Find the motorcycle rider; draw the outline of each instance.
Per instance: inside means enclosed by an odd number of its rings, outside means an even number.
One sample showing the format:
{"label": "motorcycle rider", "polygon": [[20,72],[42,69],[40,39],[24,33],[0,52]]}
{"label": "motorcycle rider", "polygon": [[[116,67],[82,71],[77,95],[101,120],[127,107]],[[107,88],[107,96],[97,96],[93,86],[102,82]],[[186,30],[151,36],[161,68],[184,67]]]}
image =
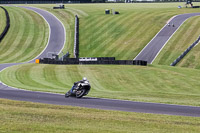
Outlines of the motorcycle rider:
{"label": "motorcycle rider", "polygon": [[65,95],[65,97],[69,97],[73,92],[73,91],[77,86],[75,85],[78,85],[80,83],[89,83],[89,82],[86,77],[83,77],[83,79],[79,81],[75,82],[74,83],[74,84],[70,90],[68,91],[68,95]]}

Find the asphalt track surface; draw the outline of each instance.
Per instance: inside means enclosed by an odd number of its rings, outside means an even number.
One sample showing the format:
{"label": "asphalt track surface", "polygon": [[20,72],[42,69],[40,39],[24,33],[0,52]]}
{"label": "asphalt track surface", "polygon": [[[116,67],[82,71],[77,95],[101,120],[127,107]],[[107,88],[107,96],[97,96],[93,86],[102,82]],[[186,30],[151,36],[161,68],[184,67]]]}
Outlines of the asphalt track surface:
{"label": "asphalt track surface", "polygon": [[[60,94],[47,93],[43,92],[37,92],[18,89],[7,86],[2,83],[0,83],[0,98],[22,101],[36,102],[48,104],[65,105],[84,107],[108,110],[114,110],[132,112],[151,113],[160,114],[177,115],[197,117],[200,117],[200,107],[186,106],[174,105],[154,103],[150,103],[138,102],[118,100],[106,99],[86,97],[80,99],[72,98],[65,98],[64,95]],[[59,53],[62,49],[65,41],[65,33],[62,33],[65,31],[62,25],[58,19],[55,16],[48,12],[40,9],[29,7],[23,7],[34,11],[41,15],[49,24],[50,30],[51,32],[49,40],[48,45],[44,51],[40,54],[39,58],[44,57],[46,57],[48,52],[55,52]],[[0,71],[10,66],[16,65],[19,64],[23,64],[21,63],[11,63],[7,64],[0,64]]]}
{"label": "asphalt track surface", "polygon": [[[47,23],[48,23],[50,31],[48,44],[44,51],[38,56],[35,58],[40,58],[49,57],[52,53],[59,54],[63,48],[65,43],[65,29],[62,23],[52,14],[44,10],[37,8],[32,7],[28,7],[20,6],[20,7],[35,11],[37,13],[44,18]],[[32,60],[28,62],[30,62],[30,63],[35,61],[35,59]]]}
{"label": "asphalt track surface", "polygon": [[[146,63],[152,64],[152,63],[157,56],[168,41],[179,28],[188,18],[195,16],[199,16],[200,14],[200,13],[191,13],[187,14],[183,14],[175,16],[172,20],[161,29],[156,35],[146,46],[136,57],[134,60],[143,60],[148,62]],[[167,25],[170,24],[170,26]],[[173,23],[174,25],[174,26],[172,25]]]}

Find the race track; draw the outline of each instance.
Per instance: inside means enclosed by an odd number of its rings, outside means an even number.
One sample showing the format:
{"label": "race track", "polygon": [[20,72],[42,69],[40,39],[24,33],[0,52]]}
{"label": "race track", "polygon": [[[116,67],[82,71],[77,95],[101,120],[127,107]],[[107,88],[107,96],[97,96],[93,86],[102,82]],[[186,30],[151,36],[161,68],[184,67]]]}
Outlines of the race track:
{"label": "race track", "polygon": [[152,103],[137,102],[129,101],[117,100],[105,99],[86,97],[84,97],[80,99],[74,98],[66,98],[63,96],[65,95],[48,93],[36,92],[14,89],[7,87],[4,86],[3,88],[0,88],[0,98],[10,99],[14,100],[25,101],[35,102],[48,104],[65,105],[76,106],[83,107],[100,109],[109,110],[114,110],[131,112],[150,113],[163,114],[174,115],[191,116],[196,117],[200,117],[200,107],[185,106],[173,105],[162,104]]}
{"label": "race track", "polygon": [[[50,104],[63,105],[67,105],[83,107],[110,110],[115,110],[132,112],[153,113],[159,114],[178,115],[187,116],[200,117],[200,107],[185,106],[173,105],[164,104],[150,103],[138,102],[118,100],[106,99],[94,98],[86,97],[81,99],[71,98],[64,98],[65,95],[40,92],[37,92],[22,90],[6,86],[2,83],[0,83],[0,98],[2,98],[22,101],[26,101],[42,103]],[[55,16],[48,12],[40,9],[29,7],[23,7],[32,10],[36,12],[45,18],[45,20],[49,23],[50,31],[50,36],[49,40],[48,45],[44,51],[40,54],[39,58],[46,56],[48,52],[54,52],[59,53],[62,49],[64,45],[65,39],[65,30],[62,24]],[[158,39],[162,36],[169,36],[175,32],[178,27],[174,28],[173,30],[169,30],[168,27],[164,28],[159,32],[159,36],[154,37]],[[172,20],[177,25],[182,23],[188,18],[195,15],[195,14],[186,14],[186,16],[182,15],[179,19]],[[0,71],[7,67],[14,65],[18,65],[15,63],[8,64],[0,64]],[[163,47],[157,48],[157,44],[150,47],[152,48],[154,46],[158,51]],[[169,34],[165,32],[170,31]],[[29,62],[33,62],[33,60]]]}
{"label": "race track", "polygon": [[[157,56],[168,41],[178,29],[188,18],[195,16],[199,16],[200,14],[200,13],[191,13],[187,14],[184,14],[178,15],[174,17],[173,18],[170,22],[163,27],[156,35],[146,46],[136,57],[134,60],[143,60],[148,62],[146,63],[152,64],[152,63]],[[174,27],[173,25],[174,23]],[[171,25],[168,25],[169,24]]]}

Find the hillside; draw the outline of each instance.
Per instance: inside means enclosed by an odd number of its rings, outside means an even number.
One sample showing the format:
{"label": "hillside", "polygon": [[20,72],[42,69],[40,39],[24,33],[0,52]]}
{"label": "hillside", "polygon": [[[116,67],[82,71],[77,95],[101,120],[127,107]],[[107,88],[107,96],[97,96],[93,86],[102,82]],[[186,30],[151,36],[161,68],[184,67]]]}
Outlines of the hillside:
{"label": "hillside", "polygon": [[[200,106],[200,86],[199,53],[200,45],[196,46],[178,65],[179,67],[170,67],[169,64],[189,45],[196,39],[200,32],[199,23],[199,17],[194,17],[185,22],[183,26],[178,30],[166,46],[152,65],[145,66],[119,65],[59,65],[37,64],[25,64],[9,67],[0,72],[0,81],[2,92],[8,88],[2,84],[27,90],[59,93],[63,95],[63,100],[69,101],[64,98],[64,94],[70,89],[74,82],[80,80],[84,77],[87,77],[92,87],[88,96],[91,97],[117,99],[135,101],[161,103],[184,105]],[[118,59],[133,59],[140,51],[168,21],[173,16],[179,14],[195,12],[199,12],[199,9],[178,9],[177,6],[184,3],[167,3],[139,4],[136,3],[132,4],[67,4],[65,10],[52,10],[53,5],[32,5],[49,11],[58,17],[63,23],[66,29],[66,43],[63,52],[73,53],[74,15],[78,14],[80,18],[80,56],[114,56]],[[0,99],[0,132],[42,132],[75,132],[79,133],[98,132],[98,133],[113,132],[156,132],[160,133],[169,132],[179,133],[186,132],[199,132],[200,128],[200,117],[192,117],[139,113],[93,109],[67,106],[62,106],[19,101],[15,101],[4,99]],[[44,48],[47,43],[49,30],[45,21],[38,14],[26,9],[14,7],[6,7],[10,13],[11,19],[11,27],[6,37],[0,44],[0,63],[4,65],[3,63],[28,61],[38,55]],[[105,9],[114,9],[121,13],[118,15],[104,15]],[[0,29],[4,18],[1,14],[0,8]]]}
{"label": "hillside", "polygon": [[[184,8],[180,9],[177,8],[178,5],[184,5],[184,3],[167,3],[163,4],[161,3],[139,4],[135,3],[133,4],[71,4],[65,5],[66,9],[58,10],[54,10],[52,9],[54,5],[36,5],[37,7],[42,8],[51,12],[55,14],[64,24],[67,30],[67,44],[64,51],[70,51],[71,54],[73,50],[73,33],[74,27],[73,23],[74,19],[73,16],[78,14],[80,18],[80,57],[91,57],[110,56],[114,56],[118,59],[133,59],[142,49],[155,35],[167,22],[172,16],[179,14],[197,12],[200,10],[196,9],[189,9]],[[121,13],[118,15],[105,15],[105,9],[113,9]]]}
{"label": "hillside", "polygon": [[104,65],[53,65],[31,64],[27,64],[25,65],[21,65],[10,67],[5,70],[1,72],[0,79],[2,82],[8,85],[19,88],[37,91],[42,91],[62,93],[63,94],[69,90],[73,84],[75,82],[82,79],[82,77],[87,77],[91,83],[92,89],[88,96],[95,97],[130,100],[137,101],[153,102],[166,103],[176,104],[191,105],[200,106],[200,91],[199,86],[200,74],[199,70],[187,69],[177,67],[161,66],[150,66],[146,67],[136,66],[124,66],[122,65],[118,66],[112,65],[108,66]]}
{"label": "hillside", "polygon": [[2,33],[5,27],[6,23],[6,18],[4,10],[1,8],[0,9],[0,35]]}
{"label": "hillside", "polygon": [[[54,65],[30,64],[10,67],[3,71],[0,76],[1,81],[11,86],[26,89],[38,91],[43,91],[63,93],[70,89],[73,83],[85,76],[91,81],[92,86],[92,90],[89,96],[96,97],[112,98],[139,101],[152,102],[167,103],[199,106],[199,90],[199,70],[176,67],[170,67],[164,63],[173,60],[168,54],[161,53],[159,59],[155,61],[155,65],[149,65],[148,67],[132,66],[87,66],[68,65],[66,66]],[[157,4],[74,4],[68,4],[64,10],[52,10],[53,5],[34,5],[47,10],[51,12],[61,19],[67,30],[67,38],[65,51],[73,49],[73,21],[72,19],[74,14],[79,14],[80,18],[80,48],[81,56],[115,56],[119,59],[133,59],[140,51],[167,22],[173,15],[184,13],[198,12],[198,9],[191,9],[189,8],[177,9],[177,3]],[[175,33],[175,35],[163,51],[172,50],[176,52],[176,53],[171,52],[171,55],[178,55],[186,47],[180,46],[184,43],[189,43],[194,41],[198,35],[199,30],[198,26],[199,22],[199,17],[194,17],[185,22],[183,26]],[[121,13],[118,15],[105,15],[104,10],[113,8]],[[22,12],[25,9],[17,9]],[[184,36],[188,36],[188,38],[183,38]],[[111,34],[114,36],[106,36]],[[166,60],[167,56],[170,60]],[[105,35],[107,31],[109,34]],[[196,56],[198,59],[198,53]],[[195,33],[194,35],[190,33]]]}
{"label": "hillside", "polygon": [[[177,58],[181,55],[181,53],[185,51],[200,35],[200,27],[199,29],[200,21],[200,17],[198,16],[190,18],[179,28],[179,29],[169,41],[163,49],[159,55],[153,63],[153,64],[164,65],[169,65]],[[184,67],[195,68],[199,69],[200,68],[200,64],[199,59],[200,61],[199,54],[200,54],[199,52],[200,46],[198,45],[191,50],[183,59],[182,61],[177,64],[177,66]]]}
{"label": "hillside", "polygon": [[10,17],[10,28],[6,36],[0,44],[1,45],[0,50],[0,63],[22,62],[28,61],[32,59],[42,52],[46,45],[48,40],[48,27],[43,18],[39,16],[39,15],[32,11],[17,7],[4,7],[8,10]]}

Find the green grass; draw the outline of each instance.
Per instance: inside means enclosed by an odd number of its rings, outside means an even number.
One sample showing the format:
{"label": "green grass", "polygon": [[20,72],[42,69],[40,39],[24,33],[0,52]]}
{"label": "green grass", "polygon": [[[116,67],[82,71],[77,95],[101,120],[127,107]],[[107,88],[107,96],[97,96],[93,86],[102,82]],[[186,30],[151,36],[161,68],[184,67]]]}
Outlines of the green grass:
{"label": "green grass", "polygon": [[[73,50],[73,34],[74,26],[73,22],[74,20],[73,15],[78,14],[80,18],[80,56],[84,57],[115,56],[118,59],[133,59],[166,23],[172,16],[179,14],[195,12],[199,12],[198,9],[185,8],[179,9],[176,7],[179,5],[184,5],[184,3],[155,3],[141,4],[136,3],[132,4],[69,4],[65,5],[67,9],[57,10],[52,9],[54,5],[32,5],[49,11],[55,14],[64,24],[66,28],[67,35],[67,44],[64,51],[70,51],[71,54]],[[115,11],[119,11],[121,15],[105,15],[104,13],[105,9],[115,9]]]}
{"label": "green grass", "polygon": [[[68,9],[68,8],[65,10],[52,10],[53,6],[58,6],[56,5],[30,5],[33,6],[46,10],[54,14],[63,24],[65,28],[66,32],[66,40],[65,45],[62,51],[65,55],[68,51],[71,54],[70,57],[75,57],[73,56],[74,42],[74,20],[75,20],[74,16],[77,12],[72,9]],[[61,54],[60,54],[61,56],[63,55]]]}
{"label": "green grass", "polygon": [[198,45],[192,49],[189,53],[190,54],[188,54],[182,59],[184,60],[180,60],[182,61],[178,64],[178,66],[191,68],[200,69],[200,60],[199,56],[200,58],[200,52],[199,54],[200,49],[200,45]]}
{"label": "green grass", "polygon": [[148,132],[161,133],[168,132],[173,133],[194,132],[198,133],[200,129],[200,118],[191,117],[175,116],[136,113],[115,111],[106,111],[94,109],[89,109],[77,107],[65,106],[61,106],[42,104],[35,103],[14,101],[8,100],[0,99],[0,132],[7,132],[24,133],[31,132],[29,133],[36,132],[38,133],[43,132],[56,132],[63,133],[61,132],[86,133],[90,132],[97,133],[118,133]]}
{"label": "green grass", "polygon": [[[29,64],[27,65],[17,66],[9,68],[1,73],[1,81],[9,85],[20,88],[32,90],[65,93],[75,81],[79,80],[84,76],[88,77],[91,82],[93,88],[89,96],[111,98],[151,102],[168,103],[199,106],[199,74],[199,70],[177,68],[173,68],[165,66],[152,66],[148,67],[126,66],[67,66],[39,65]],[[180,3],[159,3],[155,4],[84,4],[66,5],[66,9],[62,10],[54,10],[51,8],[55,5],[34,5],[47,10],[55,14],[64,24],[69,31],[66,48],[71,49],[73,28],[73,15],[77,13],[80,17],[80,44],[81,56],[115,56],[119,59],[131,59],[129,55],[135,56],[152,38],[168,20],[172,16],[183,13],[198,12],[198,9],[178,9],[177,7]],[[199,30],[198,25],[199,16],[190,19],[183,25],[183,29],[180,28],[177,34],[184,34],[184,36],[188,36],[188,39],[180,42],[192,42],[196,37]],[[29,13],[36,14],[31,11],[29,12],[19,8],[9,7],[12,18],[16,15]],[[113,8],[117,11],[120,11],[120,15],[105,15],[103,10]],[[173,49],[180,49],[179,45],[173,45],[176,41],[171,41]],[[129,44],[121,46],[119,42],[127,42],[129,39],[130,45]],[[106,36],[102,31],[105,31],[114,36],[110,37]],[[175,35],[174,39],[180,39],[180,36]],[[195,35],[190,34],[195,31]],[[13,11],[15,8],[18,12]]]}
{"label": "green grass", "polygon": [[[180,27],[180,28],[169,41],[163,49],[159,55],[153,63],[154,64],[165,65],[169,65],[185,51],[193,42],[197,40],[197,39],[200,35],[200,27],[199,29],[200,21],[200,17],[198,16],[190,18]],[[199,60],[200,60],[199,56],[199,52],[200,46],[195,46],[192,51],[189,52],[187,56],[183,58],[183,59],[177,66],[193,68],[200,68],[199,66],[200,66]]]}
{"label": "green grass", "polygon": [[6,17],[5,12],[1,7],[0,10],[0,35],[2,33],[6,25]]}
{"label": "green grass", "polygon": [[21,65],[10,67],[6,69],[0,73],[0,80],[4,83],[11,86],[24,89],[38,91],[42,91],[62,93],[63,94],[69,90],[73,84],[75,82],[82,79],[82,77],[87,77],[91,84],[92,88],[89,94],[90,97],[95,97],[108,98],[129,100],[150,102],[165,103],[187,105],[191,105],[200,106],[200,81],[200,71],[191,69],[177,68],[165,66],[151,66],[147,67],[135,66],[121,66],[109,65],[111,66],[101,65],[53,65],[31,64],[24,64],[26,65]]}
{"label": "green grass", "polygon": [[0,50],[0,61],[1,63],[22,62],[28,61],[40,54],[45,47],[47,43],[48,39],[48,26],[41,16],[40,16],[34,12],[26,9],[15,7],[6,7],[9,13],[11,22],[9,31],[4,39],[0,44],[1,45]]}

